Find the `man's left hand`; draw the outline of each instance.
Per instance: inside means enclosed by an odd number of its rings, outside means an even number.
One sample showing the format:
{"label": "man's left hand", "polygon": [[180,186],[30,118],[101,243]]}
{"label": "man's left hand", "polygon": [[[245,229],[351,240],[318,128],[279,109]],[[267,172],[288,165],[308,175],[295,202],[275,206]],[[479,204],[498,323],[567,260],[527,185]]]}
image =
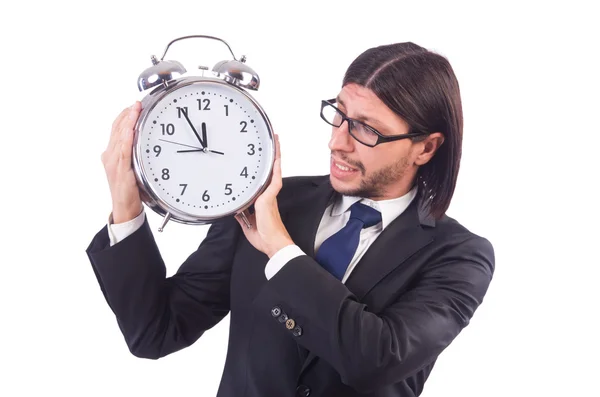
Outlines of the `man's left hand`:
{"label": "man's left hand", "polygon": [[277,202],[277,196],[282,186],[281,163],[279,137],[275,133],[276,152],[271,181],[265,191],[258,197],[254,203],[255,214],[249,215],[246,211],[246,216],[252,227],[248,228],[239,214],[235,216],[249,242],[258,250],[264,253],[270,258],[278,251],[286,246],[294,244],[281,219]]}

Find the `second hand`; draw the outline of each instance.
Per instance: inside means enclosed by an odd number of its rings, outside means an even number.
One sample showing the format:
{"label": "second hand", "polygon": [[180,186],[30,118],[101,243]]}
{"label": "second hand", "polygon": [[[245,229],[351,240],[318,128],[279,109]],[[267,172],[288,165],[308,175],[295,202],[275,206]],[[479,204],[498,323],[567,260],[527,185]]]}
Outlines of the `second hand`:
{"label": "second hand", "polygon": [[197,147],[198,146],[193,146],[176,142],[163,139],[157,139],[160,141],[166,142],[174,144],[179,145],[196,149],[200,150],[198,151],[202,151],[205,149],[201,148]]}

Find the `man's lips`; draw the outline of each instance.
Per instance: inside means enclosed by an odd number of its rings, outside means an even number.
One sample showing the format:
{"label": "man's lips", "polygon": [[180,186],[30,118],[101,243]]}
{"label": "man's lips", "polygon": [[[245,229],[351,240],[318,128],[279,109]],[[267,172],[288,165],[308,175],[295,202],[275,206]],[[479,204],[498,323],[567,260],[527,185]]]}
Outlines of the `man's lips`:
{"label": "man's lips", "polygon": [[357,171],[358,169],[354,167],[353,167],[346,163],[342,161],[338,160],[334,158],[332,158],[332,161],[335,163],[340,165],[351,169],[352,170]]}

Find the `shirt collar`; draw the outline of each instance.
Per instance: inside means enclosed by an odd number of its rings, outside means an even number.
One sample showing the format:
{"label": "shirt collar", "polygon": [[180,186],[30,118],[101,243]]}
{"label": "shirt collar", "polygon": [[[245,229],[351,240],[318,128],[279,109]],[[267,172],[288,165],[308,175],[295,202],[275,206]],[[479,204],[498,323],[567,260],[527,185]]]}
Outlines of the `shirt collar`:
{"label": "shirt collar", "polygon": [[417,184],[407,193],[400,197],[392,199],[375,201],[370,199],[354,196],[347,196],[345,195],[333,205],[330,214],[332,216],[339,216],[348,210],[355,203],[359,201],[366,205],[368,205],[377,210],[380,211],[382,218],[381,226],[383,230],[398,216],[405,211],[415,197],[417,192]]}

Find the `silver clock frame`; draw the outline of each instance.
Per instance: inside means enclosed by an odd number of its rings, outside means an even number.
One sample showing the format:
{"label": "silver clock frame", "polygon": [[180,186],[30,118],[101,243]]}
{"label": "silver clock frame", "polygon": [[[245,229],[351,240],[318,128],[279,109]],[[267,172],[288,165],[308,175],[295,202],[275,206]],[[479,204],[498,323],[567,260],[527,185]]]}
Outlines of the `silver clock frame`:
{"label": "silver clock frame", "polygon": [[[181,224],[198,225],[210,224],[224,217],[241,213],[243,219],[247,227],[251,227],[244,213],[266,189],[271,180],[274,166],[276,145],[274,141],[273,127],[266,113],[262,107],[248,92],[223,78],[199,76],[188,76],[175,79],[169,81],[167,86],[160,85],[142,99],[142,110],[134,129],[134,136],[132,162],[142,201],[156,213],[165,218],[158,230],[161,232],[169,219]],[[149,114],[165,96],[185,86],[203,83],[214,83],[224,85],[244,95],[255,107],[265,122],[267,127],[272,160],[269,165],[268,172],[263,173],[262,179],[258,183],[259,188],[251,198],[233,210],[222,215],[203,217],[193,216],[172,206],[162,199],[154,189],[143,169],[141,161],[143,154],[142,144],[139,140],[140,134],[148,120]]]}

